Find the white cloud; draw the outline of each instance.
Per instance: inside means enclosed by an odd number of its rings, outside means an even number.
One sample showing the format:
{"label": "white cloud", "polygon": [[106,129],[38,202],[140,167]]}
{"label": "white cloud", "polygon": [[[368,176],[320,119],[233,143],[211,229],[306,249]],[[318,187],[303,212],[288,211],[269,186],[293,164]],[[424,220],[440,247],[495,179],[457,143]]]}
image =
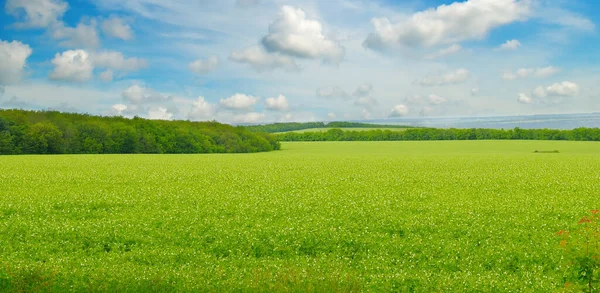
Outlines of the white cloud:
{"label": "white cloud", "polygon": [[594,22],[582,15],[576,13],[556,6],[545,5],[538,8],[536,17],[540,19],[542,22],[550,24],[558,25],[568,29],[570,31],[575,31],[592,32],[595,30],[595,26]]}
{"label": "white cloud", "polygon": [[266,99],[265,101],[265,105],[266,109],[276,111],[287,111],[289,108],[288,100],[285,96],[280,94],[278,97],[271,97]]}
{"label": "white cloud", "polygon": [[433,60],[441,58],[458,53],[462,50],[461,46],[457,44],[454,44],[446,48],[443,48],[439,50],[435,53],[431,54],[425,56],[424,59],[429,60]]}
{"label": "white cloud", "polygon": [[141,86],[137,84],[134,84],[123,91],[121,95],[122,95],[123,100],[131,104],[137,105],[149,103],[153,103],[165,101],[171,98],[159,93],[158,93],[149,88]]}
{"label": "white cloud", "polygon": [[306,12],[301,9],[290,6],[283,6],[280,11],[277,18],[269,27],[269,34],[263,38],[261,42],[268,51],[277,52],[291,56],[302,58],[321,59],[324,61],[339,64],[344,56],[344,48],[339,44],[323,35],[323,29],[321,23],[316,20],[307,19]]}
{"label": "white cloud", "polygon": [[509,51],[516,50],[517,48],[521,46],[521,44],[518,40],[514,39],[510,40],[508,40],[497,48],[499,50]]}
{"label": "white cloud", "polygon": [[260,98],[238,93],[226,99],[221,99],[219,102],[220,105],[226,108],[233,110],[248,110],[258,102]]}
{"label": "white cloud", "polygon": [[363,43],[366,47],[379,50],[396,46],[411,47],[422,46],[426,47],[444,44],[449,44],[472,39],[484,39],[492,29],[500,26],[527,19],[530,13],[530,1],[504,0],[471,0],[463,2],[457,2],[447,5],[441,5],[434,9],[430,9],[413,14],[409,18],[393,25],[388,18],[376,18],[372,20],[376,32],[370,34]]}
{"label": "white cloud", "polygon": [[52,61],[52,63],[55,67],[53,72],[50,74],[50,78],[56,80],[60,80],[82,82],[91,79],[93,70],[93,64],[88,53],[84,50],[68,50],[61,54],[57,53]]}
{"label": "white cloud", "polygon": [[407,115],[409,111],[409,109],[406,105],[400,104],[398,104],[391,109],[390,112],[388,116],[391,117],[402,117]]}
{"label": "white cloud", "polygon": [[344,90],[337,86],[330,86],[326,87],[317,88],[316,93],[318,97],[333,98],[343,98],[345,99],[349,97],[349,96]]}
{"label": "white cloud", "polygon": [[472,88],[470,92],[471,96],[475,96],[478,95],[479,91],[479,88]]}
{"label": "white cloud", "polygon": [[527,104],[531,104],[533,101],[533,99],[525,94],[521,93],[519,93],[517,101],[520,103]]}
{"label": "white cloud", "polygon": [[354,91],[353,96],[358,97],[363,97],[367,96],[372,92],[373,88],[374,87],[370,84],[363,84],[359,86],[358,86],[356,90]]}
{"label": "white cloud", "polygon": [[559,69],[552,66],[546,66],[548,67],[539,68],[535,69],[534,76],[537,77],[542,78],[551,76],[561,71]]}
{"label": "white cloud", "polygon": [[505,72],[502,76],[503,79],[508,80],[513,80],[523,78],[532,77],[543,78],[548,77],[557,73],[561,70],[557,68],[552,66],[546,66],[548,67],[536,68],[521,68],[513,72]]}
{"label": "white cloud", "polygon": [[91,54],[91,58],[95,66],[103,68],[108,68],[113,70],[126,71],[136,71],[147,67],[147,62],[145,59],[141,59],[133,57],[129,58],[125,58],[121,52],[113,51],[103,51],[103,52]]}
{"label": "white cloud", "polygon": [[124,22],[122,18],[115,16],[111,16],[111,17],[102,21],[101,28],[104,34],[111,37],[120,39],[124,40],[128,40],[132,39],[134,35],[130,26]]}
{"label": "white cloud", "polygon": [[122,115],[128,108],[126,105],[122,104],[116,104],[112,106],[111,105],[110,111],[111,115],[118,116]]}
{"label": "white cloud", "polygon": [[149,119],[160,120],[171,120],[173,116],[173,113],[170,113],[167,108],[161,107],[151,107],[148,111],[147,115]]}
{"label": "white cloud", "polygon": [[44,28],[56,23],[63,15],[68,8],[68,4],[66,2],[59,0],[7,0],[5,4],[5,11],[9,14],[21,20],[15,24],[17,27],[26,28]]}
{"label": "white cloud", "polygon": [[191,71],[197,74],[204,74],[214,70],[218,67],[219,63],[219,60],[217,56],[212,56],[206,59],[198,59],[190,63],[188,66]]}
{"label": "white cloud", "polygon": [[200,96],[192,103],[192,106],[188,114],[188,118],[192,120],[207,120],[213,117],[215,110],[215,106],[211,104],[206,101],[204,97]]}
{"label": "white cloud", "polygon": [[549,86],[545,87],[540,86],[536,87],[533,92],[534,96],[539,97],[555,96],[562,97],[573,97],[579,95],[580,89],[579,85],[573,82],[568,81],[564,81],[560,83],[555,83]]}
{"label": "white cloud", "polygon": [[361,106],[365,108],[369,109],[378,104],[378,101],[374,98],[370,96],[365,96],[367,97],[361,97],[356,100],[354,104],[357,106]]}
{"label": "white cloud", "polygon": [[268,71],[280,68],[289,71],[298,71],[300,68],[291,57],[282,55],[277,53],[271,53],[265,52],[263,48],[257,46],[253,46],[241,51],[233,51],[229,59],[238,63],[245,63],[250,65],[258,72]]}
{"label": "white cloud", "polygon": [[251,112],[249,113],[241,114],[234,116],[233,121],[237,123],[256,123],[260,122],[265,118],[265,114],[256,112]]}
{"label": "white cloud", "polygon": [[27,60],[32,53],[32,49],[26,44],[16,41],[9,42],[0,40],[0,85],[5,85],[18,83],[21,79],[23,75]]}
{"label": "white cloud", "polygon": [[332,112],[329,112],[328,115],[328,119],[332,120],[336,119],[336,114]]}
{"label": "white cloud", "polygon": [[428,100],[430,104],[437,105],[444,103],[448,100],[447,99],[434,94],[432,94],[428,96]]}
{"label": "white cloud", "polygon": [[410,105],[412,106],[427,105],[431,105],[433,106],[442,104],[447,102],[448,100],[447,98],[439,96],[435,94],[430,94],[427,96],[417,95],[413,95],[409,96],[405,99],[405,103]]}
{"label": "white cloud", "polygon": [[132,58],[125,58],[122,53],[114,51],[106,51],[98,53],[89,53],[85,50],[69,50],[59,54],[57,53],[52,61],[55,67],[54,72],[49,76],[53,79],[83,82],[91,79],[95,67],[108,69],[100,74],[100,79],[106,82],[113,80],[113,70],[124,71],[135,71],[146,67],[147,63],[144,59]]}
{"label": "white cloud", "polygon": [[66,47],[98,48],[100,42],[96,27],[97,25],[95,20],[90,20],[88,24],[82,22],[78,23],[76,27],[67,27],[61,22],[52,26],[51,31],[52,36],[54,39],[61,40],[60,45]]}
{"label": "white cloud", "polygon": [[560,83],[555,83],[546,88],[547,95],[562,96],[576,96],[578,95],[580,90],[578,85],[575,83],[567,81],[564,81]]}
{"label": "white cloud", "polygon": [[539,86],[534,89],[533,94],[536,97],[546,97],[547,95],[545,88],[541,86]]}
{"label": "white cloud", "polygon": [[419,83],[422,86],[438,86],[463,83],[470,78],[471,75],[469,71],[465,69],[457,69],[456,71],[447,73],[442,75],[438,75],[428,76],[422,79]]}
{"label": "white cloud", "polygon": [[100,79],[105,82],[109,82],[113,80],[113,71],[109,69],[108,69],[101,73],[100,74]]}

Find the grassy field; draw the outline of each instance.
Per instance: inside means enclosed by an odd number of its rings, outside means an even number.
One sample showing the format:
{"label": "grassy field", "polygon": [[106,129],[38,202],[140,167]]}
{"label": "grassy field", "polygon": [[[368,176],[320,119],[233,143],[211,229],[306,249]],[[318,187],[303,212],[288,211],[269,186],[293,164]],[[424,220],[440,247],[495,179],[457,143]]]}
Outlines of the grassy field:
{"label": "grassy field", "polygon": [[[403,131],[410,128],[310,128],[308,129],[296,130],[287,132],[297,132],[301,133],[308,132],[325,132],[332,129],[340,129],[344,131],[361,131],[380,130],[401,131]],[[285,132],[277,132],[280,133],[287,133]]]}
{"label": "grassy field", "polygon": [[[564,285],[559,265],[563,258],[555,232],[577,226],[577,220],[600,204],[600,144],[587,142],[533,141],[431,141],[427,142],[348,142],[282,143],[282,151],[254,154],[207,155],[81,155],[0,157],[0,291],[116,291],[120,292],[207,291],[342,291],[493,292],[550,292]],[[533,153],[558,149],[561,153]]]}

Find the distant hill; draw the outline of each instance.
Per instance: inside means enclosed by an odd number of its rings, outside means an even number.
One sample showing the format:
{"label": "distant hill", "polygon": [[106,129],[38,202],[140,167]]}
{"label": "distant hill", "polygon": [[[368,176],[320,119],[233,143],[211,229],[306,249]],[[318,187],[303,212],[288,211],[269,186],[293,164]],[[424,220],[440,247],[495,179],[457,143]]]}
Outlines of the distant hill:
{"label": "distant hill", "polygon": [[243,126],[251,131],[256,132],[278,133],[285,132],[306,130],[313,129],[323,129],[323,131],[334,128],[352,128],[355,130],[360,128],[379,129],[391,129],[414,128],[411,126],[367,123],[357,122],[351,122],[336,121],[332,122],[307,122],[301,123],[297,122],[283,123],[276,123],[260,125],[255,125]]}

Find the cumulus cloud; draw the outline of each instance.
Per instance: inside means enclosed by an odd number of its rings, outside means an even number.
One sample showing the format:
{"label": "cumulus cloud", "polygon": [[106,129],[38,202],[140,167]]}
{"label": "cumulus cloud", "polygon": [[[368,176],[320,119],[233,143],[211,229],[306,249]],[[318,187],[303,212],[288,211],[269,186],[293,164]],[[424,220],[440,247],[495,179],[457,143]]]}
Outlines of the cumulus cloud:
{"label": "cumulus cloud", "polygon": [[349,96],[344,90],[337,86],[330,86],[326,87],[317,88],[316,93],[318,97],[333,98],[343,98],[345,99],[349,97]]}
{"label": "cumulus cloud", "polygon": [[173,113],[169,112],[167,108],[161,107],[151,107],[148,111],[147,116],[149,119],[160,120],[171,120],[173,116]]}
{"label": "cumulus cloud", "polygon": [[564,81],[559,83],[555,83],[549,86],[545,87],[539,86],[533,91],[533,95],[541,98],[549,96],[564,97],[573,97],[579,95],[580,89],[579,85],[573,82],[568,81]]}
{"label": "cumulus cloud", "polygon": [[97,25],[95,20],[90,20],[87,24],[83,22],[78,23],[75,28],[66,26],[61,22],[51,27],[51,34],[54,39],[61,40],[60,45],[66,47],[98,48],[100,42],[96,27]]}
{"label": "cumulus cloud", "polygon": [[332,120],[336,119],[336,114],[332,112],[329,112],[328,115],[328,119]]}
{"label": "cumulus cloud", "polygon": [[547,96],[546,89],[542,86],[537,86],[533,91],[533,96],[538,97],[545,97]]}
{"label": "cumulus cloud", "polygon": [[84,50],[69,50],[59,54],[58,52],[52,61],[52,63],[55,67],[53,72],[50,74],[50,78],[56,80],[60,80],[82,82],[91,79],[94,66],[89,54]]}
{"label": "cumulus cloud", "polygon": [[234,116],[233,121],[237,123],[256,123],[260,122],[265,118],[265,114],[256,112],[251,112],[249,113],[241,114]]}
{"label": "cumulus cloud", "polygon": [[497,50],[509,51],[516,50],[517,48],[521,46],[521,44],[518,40],[514,39],[510,40],[508,40],[497,48]]}
{"label": "cumulus cloud", "polygon": [[503,79],[508,80],[514,80],[523,78],[532,77],[543,78],[548,77],[557,73],[561,70],[557,68],[552,66],[546,66],[548,67],[536,68],[521,68],[513,72],[505,72],[502,76]]}
{"label": "cumulus cloud", "polygon": [[288,71],[298,71],[300,68],[291,57],[282,55],[277,53],[272,53],[266,52],[262,47],[254,46],[240,51],[233,51],[229,58],[232,61],[239,63],[245,63],[250,65],[258,72],[270,71],[276,69],[282,69]]}
{"label": "cumulus cloud", "polygon": [[110,111],[111,115],[117,116],[121,116],[128,108],[126,105],[122,104],[116,104],[112,106],[111,105]]}
{"label": "cumulus cloud", "polygon": [[300,58],[321,59],[326,62],[330,62],[338,65],[344,57],[344,48],[336,42],[326,37],[323,33],[322,24],[316,20],[308,19],[306,13],[301,9],[290,6],[283,6],[280,11],[277,18],[269,27],[269,33],[261,41],[263,45],[268,51],[281,53],[286,55]]}
{"label": "cumulus cloud", "polygon": [[58,22],[58,19],[62,18],[62,17],[68,8],[68,4],[64,1],[60,0],[7,0],[5,4],[5,11],[19,20],[15,25],[21,28],[45,28]]}
{"label": "cumulus cloud", "polygon": [[458,53],[462,50],[461,46],[457,44],[454,44],[446,48],[443,48],[439,50],[435,53],[431,54],[425,56],[424,59],[429,60],[433,60],[441,58]]}
{"label": "cumulus cloud", "polygon": [[260,98],[238,93],[226,99],[222,99],[218,102],[221,106],[231,110],[248,110],[258,102]]}
{"label": "cumulus cloud", "polygon": [[428,76],[422,79],[419,83],[422,86],[439,86],[463,83],[470,78],[471,75],[469,71],[465,69],[457,69],[456,71],[447,73],[442,75],[436,75]]}
{"label": "cumulus cloud", "polygon": [[218,67],[219,63],[219,60],[217,56],[212,56],[206,59],[198,59],[190,63],[188,66],[189,69],[196,74],[204,74],[214,70]]}
{"label": "cumulus cloud", "polygon": [[136,84],[134,84],[123,91],[121,95],[124,101],[136,105],[160,102],[165,101],[171,98],[159,93],[158,93],[149,88]]}
{"label": "cumulus cloud", "polygon": [[472,39],[481,39],[487,36],[492,29],[518,21],[527,19],[530,14],[530,1],[506,0],[471,0],[462,2],[457,2],[447,5],[441,5],[437,7],[416,13],[404,20],[393,24],[386,18],[376,18],[372,20],[376,32],[371,33],[363,43],[365,47],[377,50],[381,50],[398,46],[405,47],[426,47],[444,44],[449,44]]}
{"label": "cumulus cloud", "polygon": [[105,51],[97,53],[91,55],[91,58],[95,66],[103,68],[108,68],[113,70],[126,71],[136,71],[147,67],[147,62],[145,59],[141,59],[133,57],[129,58],[125,58],[121,52],[113,51]]}
{"label": "cumulus cloud", "polygon": [[525,94],[521,93],[519,93],[517,101],[520,103],[527,104],[531,104],[533,101],[533,99]]}
{"label": "cumulus cloud", "polygon": [[22,78],[26,65],[27,60],[32,53],[32,49],[26,44],[16,41],[9,42],[0,40],[0,85],[5,85],[18,83]]}
{"label": "cumulus cloud", "polygon": [[289,108],[288,100],[285,96],[280,94],[278,97],[271,97],[266,99],[265,101],[265,105],[266,109],[276,111],[287,111]]}
{"label": "cumulus cloud", "polygon": [[214,115],[215,109],[214,105],[207,102],[204,97],[200,96],[192,103],[192,106],[188,114],[188,118],[192,120],[208,120]]}
{"label": "cumulus cloud", "polygon": [[409,109],[406,105],[402,104],[397,104],[399,105],[396,105],[390,110],[389,117],[402,117],[407,115],[409,111]]}
{"label": "cumulus cloud", "polygon": [[124,40],[128,40],[132,39],[134,35],[131,28],[122,18],[115,16],[111,16],[110,18],[103,20],[101,26],[102,32],[106,35],[110,37],[119,39]]}
{"label": "cumulus cloud", "polygon": [[89,80],[92,76],[94,68],[106,68],[106,70],[100,74],[100,79],[106,82],[113,80],[114,70],[121,71],[137,71],[147,66],[147,60],[136,58],[125,58],[122,53],[114,51],[107,51],[96,53],[89,53],[85,50],[79,50],[69,50],[59,54],[57,53],[52,61],[55,68],[50,77],[56,80],[76,81],[80,82]]}
{"label": "cumulus cloud", "polygon": [[555,83],[546,88],[547,95],[563,96],[567,97],[572,96],[576,96],[578,95],[580,90],[578,85],[575,83],[567,81],[564,81],[560,83]]}
{"label": "cumulus cloud", "polygon": [[113,80],[113,71],[109,69],[108,69],[100,73],[100,79],[105,82],[109,82]]}

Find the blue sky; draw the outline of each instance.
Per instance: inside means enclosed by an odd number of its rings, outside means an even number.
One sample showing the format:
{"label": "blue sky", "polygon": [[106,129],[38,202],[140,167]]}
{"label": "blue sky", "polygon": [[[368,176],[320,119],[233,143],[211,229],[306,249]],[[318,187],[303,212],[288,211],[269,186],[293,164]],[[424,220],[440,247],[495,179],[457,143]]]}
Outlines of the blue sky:
{"label": "blue sky", "polygon": [[104,115],[138,116],[156,119],[216,120],[228,123],[378,119],[392,117],[445,117],[600,112],[600,38],[598,34],[599,1],[525,0],[414,1],[312,0],[232,0],[228,1],[146,0],[4,0],[0,6],[0,108],[54,109]]}

